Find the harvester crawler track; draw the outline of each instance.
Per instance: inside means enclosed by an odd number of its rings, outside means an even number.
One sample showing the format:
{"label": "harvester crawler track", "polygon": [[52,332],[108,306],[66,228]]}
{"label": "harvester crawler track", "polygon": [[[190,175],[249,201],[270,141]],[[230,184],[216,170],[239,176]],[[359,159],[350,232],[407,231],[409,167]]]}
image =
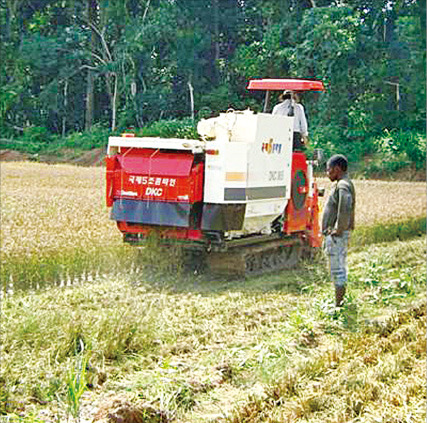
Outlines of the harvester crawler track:
{"label": "harvester crawler track", "polygon": [[205,256],[205,268],[211,274],[230,277],[237,277],[242,278],[291,268],[296,266],[302,253],[303,247],[301,240],[296,239],[290,240],[277,240],[266,243],[262,245],[255,245],[244,248],[234,247],[225,252],[211,252]]}

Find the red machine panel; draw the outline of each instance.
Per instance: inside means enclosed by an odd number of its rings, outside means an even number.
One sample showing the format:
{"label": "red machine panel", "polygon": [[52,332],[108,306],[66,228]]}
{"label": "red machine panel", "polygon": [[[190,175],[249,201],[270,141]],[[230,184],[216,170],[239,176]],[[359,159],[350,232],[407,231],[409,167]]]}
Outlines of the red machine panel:
{"label": "red machine panel", "polygon": [[284,232],[288,234],[295,232],[305,231],[307,228],[307,224],[310,217],[310,213],[308,209],[307,196],[309,190],[308,171],[305,153],[295,152],[294,151],[292,160],[291,183],[291,198],[286,208],[285,215]]}
{"label": "red machine panel", "polygon": [[192,203],[202,201],[203,195],[203,162],[195,164],[193,154],[186,152],[169,152],[147,149],[141,150],[133,149],[116,156],[107,158],[107,205],[112,204],[113,200],[118,198],[139,200]]}

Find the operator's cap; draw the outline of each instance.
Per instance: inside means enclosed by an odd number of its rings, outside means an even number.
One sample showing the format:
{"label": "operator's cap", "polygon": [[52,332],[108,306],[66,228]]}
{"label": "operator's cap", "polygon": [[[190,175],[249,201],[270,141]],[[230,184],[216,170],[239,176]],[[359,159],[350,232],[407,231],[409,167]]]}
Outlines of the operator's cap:
{"label": "operator's cap", "polygon": [[292,95],[293,93],[293,91],[291,90],[285,90],[284,92],[283,90],[283,95],[290,95],[288,94]]}

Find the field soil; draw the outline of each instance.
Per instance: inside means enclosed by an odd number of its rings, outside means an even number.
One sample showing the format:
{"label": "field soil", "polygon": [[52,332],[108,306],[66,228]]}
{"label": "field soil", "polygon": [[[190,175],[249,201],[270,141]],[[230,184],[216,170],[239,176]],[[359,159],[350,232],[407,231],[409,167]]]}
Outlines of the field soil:
{"label": "field soil", "polygon": [[[86,151],[77,151],[70,149],[64,149],[58,154],[45,153],[37,154],[30,154],[12,150],[0,150],[0,162],[17,161],[31,161],[52,164],[67,163],[82,166],[99,166],[104,164],[104,158],[106,154],[106,148],[97,148]],[[421,182],[426,180],[426,169],[417,170],[414,166],[409,166],[394,172],[388,172],[374,173],[370,175],[370,179],[400,181],[412,181]],[[316,171],[316,176],[320,177],[324,176],[324,172]],[[368,162],[365,159],[365,166]]]}
{"label": "field soil", "polygon": [[90,150],[77,152],[71,149],[65,149],[61,151],[61,154],[52,154],[48,153],[34,154],[25,153],[13,150],[0,150],[0,161],[5,162],[14,161],[29,161],[52,164],[65,163],[83,166],[99,166],[104,164],[104,158],[106,154],[106,148],[98,148]]}

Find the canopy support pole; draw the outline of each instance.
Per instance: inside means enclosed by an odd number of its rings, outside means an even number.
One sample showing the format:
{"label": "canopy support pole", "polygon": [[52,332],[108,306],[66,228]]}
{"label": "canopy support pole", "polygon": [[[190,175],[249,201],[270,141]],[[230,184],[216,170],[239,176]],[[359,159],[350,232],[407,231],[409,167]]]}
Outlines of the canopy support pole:
{"label": "canopy support pole", "polygon": [[266,113],[268,113],[270,108],[271,92],[272,91],[268,90],[266,92],[264,106],[263,112]]}

